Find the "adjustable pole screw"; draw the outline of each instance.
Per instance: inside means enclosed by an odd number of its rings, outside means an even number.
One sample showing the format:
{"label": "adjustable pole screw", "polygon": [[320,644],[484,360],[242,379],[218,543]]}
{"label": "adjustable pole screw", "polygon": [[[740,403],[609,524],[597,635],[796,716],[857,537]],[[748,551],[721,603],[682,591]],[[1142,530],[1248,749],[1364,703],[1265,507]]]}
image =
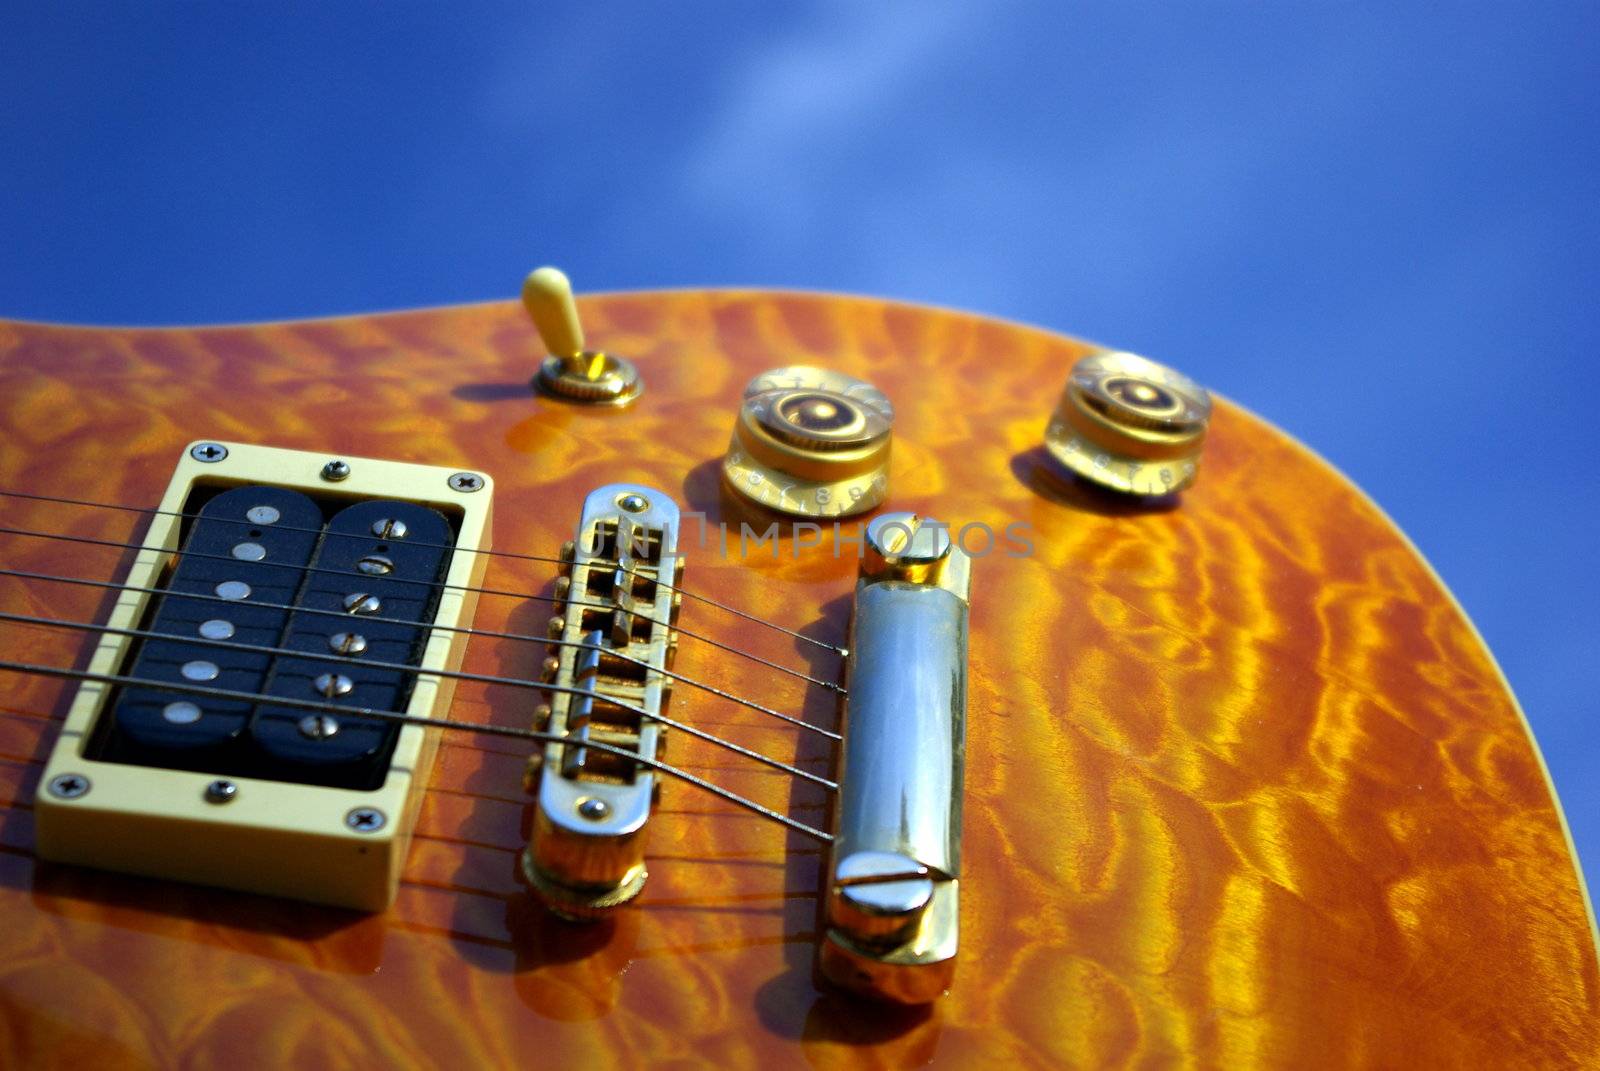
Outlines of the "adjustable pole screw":
{"label": "adjustable pole screw", "polygon": [[404,539],[409,531],[403,520],[389,518],[385,518],[374,522],[371,528],[372,533],[379,538],[397,540]]}
{"label": "adjustable pole screw", "polygon": [[341,604],[347,613],[358,615],[371,615],[378,614],[382,609],[382,603],[379,597],[368,593],[358,592],[345,596]]}
{"label": "adjustable pole screw", "polygon": [[359,655],[367,649],[369,643],[361,633],[342,631],[329,636],[329,648],[336,653],[349,656]]}
{"label": "adjustable pole screw", "polygon": [[358,560],[355,567],[357,571],[367,575],[386,575],[394,571],[395,565],[392,559],[380,554],[370,554]]}
{"label": "adjustable pole screw", "polygon": [[[313,691],[327,698],[338,698],[349,694],[354,688],[354,681],[348,676],[329,672],[318,675],[312,682]],[[334,719],[325,715],[310,715],[301,721],[302,731],[306,722],[317,718],[328,717],[329,722]]]}
{"label": "adjustable pole screw", "polygon": [[339,722],[334,716],[323,714],[308,714],[299,721],[297,726],[300,733],[309,739],[320,740],[329,738],[337,734],[339,730]]}

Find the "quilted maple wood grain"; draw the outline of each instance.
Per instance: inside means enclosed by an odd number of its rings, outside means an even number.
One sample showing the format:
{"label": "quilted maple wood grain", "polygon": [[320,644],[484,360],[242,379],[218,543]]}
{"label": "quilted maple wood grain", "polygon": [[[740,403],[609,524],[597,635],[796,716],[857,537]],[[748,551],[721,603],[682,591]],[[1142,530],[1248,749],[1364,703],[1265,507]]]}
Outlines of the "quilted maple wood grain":
{"label": "quilted maple wood grain", "polygon": [[[820,855],[815,843],[671,782],[651,832],[647,891],[611,925],[584,929],[555,922],[532,905],[514,874],[530,821],[515,741],[446,736],[396,905],[379,917],[34,862],[30,802],[65,699],[60,683],[0,675],[0,1062],[29,1067],[332,1065],[585,1068],[615,1066],[1574,1066],[1600,1060],[1600,991],[1593,930],[1552,793],[1515,703],[1471,627],[1423,562],[1371,503],[1307,451],[1233,405],[1219,404],[1200,481],[1175,508],[1127,511],[1055,476],[1039,446],[1050,406],[1082,344],[1039,331],[951,312],[860,299],[739,292],[687,292],[582,298],[590,340],[635,358],[648,384],[640,404],[615,413],[562,406],[527,392],[538,350],[521,310],[510,303],[336,320],[216,329],[98,330],[0,323],[0,488],[152,505],[184,443],[204,436],[487,470],[497,478],[496,547],[553,555],[595,484],[639,480],[706,514],[713,538],[690,548],[685,587],[833,643],[843,639],[855,561],[832,547],[722,557],[714,525],[769,522],[720,489],[716,469],[743,383],[768,366],[809,361],[870,379],[897,405],[891,504],[962,524],[1024,525],[1032,555],[987,554],[974,571],[961,964],[952,994],[925,1013],[868,1008],[817,990],[811,974]],[[672,715],[821,772],[832,768],[826,741],[680,685]],[[830,726],[838,713],[821,691],[685,638],[678,670]],[[807,821],[827,822],[825,795],[677,734],[669,759]],[[688,601],[683,625],[830,679],[836,655]],[[0,498],[3,525],[122,539],[142,530],[138,516]],[[127,561],[117,552],[0,535],[0,566],[108,578]],[[104,614],[105,592],[0,578],[0,609],[84,620]],[[529,692],[463,684],[455,717],[526,726]],[[82,665],[87,640],[0,625],[7,658]],[[543,650],[535,645],[475,638],[466,669],[533,679]],[[542,634],[547,605],[485,597],[478,626]],[[488,585],[548,594],[554,566],[502,558],[489,567]]]}

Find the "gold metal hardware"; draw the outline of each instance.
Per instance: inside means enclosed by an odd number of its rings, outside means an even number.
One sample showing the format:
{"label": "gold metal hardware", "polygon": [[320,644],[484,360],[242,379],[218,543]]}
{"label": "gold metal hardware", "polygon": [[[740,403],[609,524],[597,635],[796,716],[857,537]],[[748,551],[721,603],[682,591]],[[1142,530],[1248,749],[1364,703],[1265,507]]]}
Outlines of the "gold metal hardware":
{"label": "gold metal hardware", "polygon": [[730,444],[722,465],[725,480],[740,494],[771,509],[801,517],[836,517],[862,513],[880,504],[887,493],[893,409],[887,398],[870,384],[838,372],[806,366],[788,366],[760,374],[746,387]]}
{"label": "gold metal hardware", "polygon": [[1129,352],[1106,352],[1085,357],[1074,366],[1046,433],[1046,448],[1070,472],[1109,489],[1134,495],[1163,495],[1181,490],[1194,482],[1211,411],[1209,394],[1192,380],[1173,369]]}
{"label": "gold metal hardware", "polygon": [[585,340],[569,280],[559,269],[543,266],[529,274],[522,287],[522,300],[549,354],[541,364],[535,383],[544,392],[562,399],[587,404],[626,406],[641,394],[644,386],[635,365],[619,355],[585,349]]}
{"label": "gold metal hardware", "polygon": [[551,637],[566,641],[546,659],[542,672],[560,689],[535,713],[535,728],[563,735],[565,741],[546,744],[530,760],[527,784],[539,796],[531,842],[521,859],[523,873],[543,901],[557,914],[576,919],[595,918],[635,897],[646,882],[643,839],[655,792],[656,774],[616,755],[583,746],[589,740],[655,759],[665,728],[648,715],[664,714],[671,694],[661,671],[670,667],[676,606],[670,591],[682,563],[677,551],[679,509],[660,491],[632,485],[607,485],[586,497],[576,541],[562,546],[563,573],[557,596],[569,600],[550,622]]}
{"label": "gold metal hardware", "polygon": [[844,988],[899,1003],[924,1003],[939,997],[951,983],[958,946],[958,905],[966,704],[967,627],[971,561],[939,523],[906,512],[877,517],[867,526],[865,554],[856,586],[837,823],[828,865],[825,931],[818,952],[823,975]]}

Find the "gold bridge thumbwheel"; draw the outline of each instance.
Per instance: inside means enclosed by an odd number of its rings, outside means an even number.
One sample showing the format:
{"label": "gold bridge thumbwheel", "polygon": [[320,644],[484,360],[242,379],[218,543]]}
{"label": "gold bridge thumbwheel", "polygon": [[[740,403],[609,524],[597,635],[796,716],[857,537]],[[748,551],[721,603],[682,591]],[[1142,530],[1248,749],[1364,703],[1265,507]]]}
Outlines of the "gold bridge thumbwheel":
{"label": "gold bridge thumbwheel", "polygon": [[807,366],[788,366],[758,375],[746,388],[729,447],[722,466],[726,482],[738,493],[775,511],[802,517],[839,517],[860,513],[879,505],[887,494],[892,408],[887,398],[871,384],[837,372]]}
{"label": "gold bridge thumbwheel", "polygon": [[1194,482],[1211,411],[1210,397],[1202,387],[1177,371],[1130,352],[1106,352],[1083,358],[1074,367],[1047,430],[1046,445],[1051,455],[1073,474],[1111,490],[1134,495],[1166,495],[1181,490]]}
{"label": "gold bridge thumbwheel", "polygon": [[545,393],[574,403],[625,406],[638,397],[644,387],[635,365],[616,354],[587,350],[570,283],[564,273],[554,267],[542,267],[529,274],[522,287],[522,301],[549,355],[542,362],[534,384]]}

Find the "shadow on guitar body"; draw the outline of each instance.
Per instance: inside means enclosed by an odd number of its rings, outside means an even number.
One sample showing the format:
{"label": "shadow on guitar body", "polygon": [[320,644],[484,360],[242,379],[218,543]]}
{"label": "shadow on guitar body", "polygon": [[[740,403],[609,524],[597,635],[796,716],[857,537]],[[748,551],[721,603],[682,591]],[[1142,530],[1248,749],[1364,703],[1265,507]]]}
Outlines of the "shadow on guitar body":
{"label": "shadow on guitar body", "polygon": [[318,969],[359,976],[373,972],[382,964],[385,922],[381,915],[211,887],[184,884],[165,878],[146,878],[41,861],[36,862],[31,885],[33,905],[39,910],[69,920],[83,918],[86,904],[97,905],[100,924],[257,955],[286,962],[307,963],[314,957]]}
{"label": "shadow on guitar body", "polygon": [[[766,1027],[782,1037],[802,1042],[809,1051],[820,1045],[871,1046],[899,1041],[895,1063],[917,1067],[932,1058],[941,1027],[932,1005],[910,1007],[878,1002],[834,990],[821,976],[817,964],[817,942],[826,929],[825,905],[822,901],[823,868],[828,865],[828,852],[808,850],[811,842],[798,833],[790,833],[786,846],[785,887],[815,890],[812,897],[791,899],[786,910],[786,932],[806,937],[785,942],[786,970],[759,988],[754,997],[757,1013]],[[847,594],[827,603],[815,624],[802,630],[805,635],[827,642],[845,644],[854,595]],[[805,705],[806,721],[835,728],[843,723],[842,702],[815,689]],[[812,663],[813,672],[826,678],[834,671],[831,652],[796,640],[796,650]],[[813,795],[806,785],[796,781],[791,788],[791,808]],[[833,826],[833,805],[830,798],[825,829]],[[814,1065],[818,1053],[807,1052]]]}
{"label": "shadow on guitar body", "polygon": [[[34,835],[31,810],[12,808],[0,823],[0,844],[26,850],[28,867],[0,867],[0,885],[29,892],[35,909],[62,919],[64,925],[87,916],[106,926],[229,949],[243,948],[257,955],[288,962],[306,962],[308,942],[318,942],[317,964],[339,973],[368,974],[381,964],[384,928],[381,918],[350,909],[305,903],[274,897],[40,860],[33,857]],[[52,731],[41,734],[34,755],[42,762],[75,693],[67,688],[59,694],[48,723]]]}
{"label": "shadow on guitar body", "polygon": [[1122,494],[1098,486],[1062,469],[1043,446],[1036,446],[1013,456],[1010,467],[1017,479],[1032,492],[1051,501],[1075,510],[1106,516],[1121,516],[1163,513],[1176,509],[1181,499],[1177,493],[1155,496],[1141,496]]}

